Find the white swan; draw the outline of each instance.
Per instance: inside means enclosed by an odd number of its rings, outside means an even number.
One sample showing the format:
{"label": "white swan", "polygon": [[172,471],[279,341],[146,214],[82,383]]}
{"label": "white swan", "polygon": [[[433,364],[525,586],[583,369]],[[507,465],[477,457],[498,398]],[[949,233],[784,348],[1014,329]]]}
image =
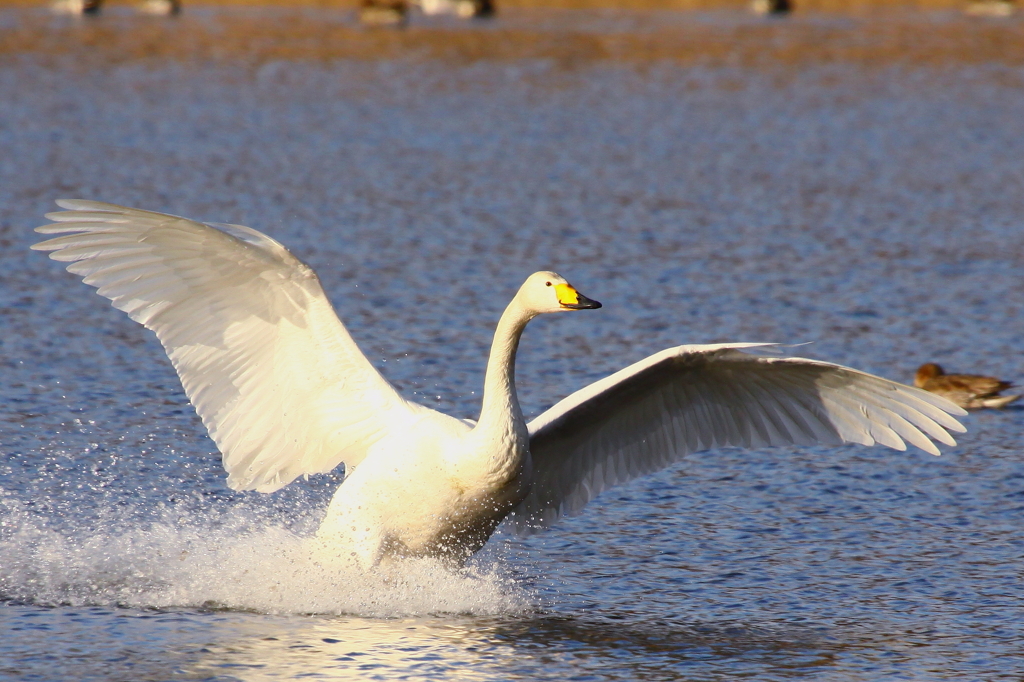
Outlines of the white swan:
{"label": "white swan", "polygon": [[196,222],[183,218],[90,201],[66,200],[57,203],[68,211],[47,214],[56,223],[37,228],[42,234],[64,234],[31,247],[47,252],[133,318],[157,334],[180,377],[185,390],[221,452],[231,488],[273,492],[303,474],[327,472],[344,462],[348,475],[334,497],[316,538],[323,551],[371,566],[395,556],[438,556],[458,564],[482,547],[503,519],[520,533],[551,524],[563,514],[575,512],[604,489],[665,466],[688,453],[723,446],[759,447],[790,444],[879,443],[902,451],[908,442],[932,454],[939,454],[933,441],[955,445],[948,431],[965,431],[951,415],[965,412],[939,396],[838,365],[798,358],[766,358],[740,352],[757,344],[694,345],[667,349],[574,393],[528,424],[521,413],[514,382],[515,355],[523,327],[538,314],[600,307],[551,271],[528,277],[499,320],[487,366],[479,423],[465,422],[403,399],[366,359],[336,316],[314,272],[271,238],[247,227]]}
{"label": "white swan", "polygon": [[94,15],[100,12],[102,0],[55,0],[50,7],[51,11],[55,14],[80,15]]}

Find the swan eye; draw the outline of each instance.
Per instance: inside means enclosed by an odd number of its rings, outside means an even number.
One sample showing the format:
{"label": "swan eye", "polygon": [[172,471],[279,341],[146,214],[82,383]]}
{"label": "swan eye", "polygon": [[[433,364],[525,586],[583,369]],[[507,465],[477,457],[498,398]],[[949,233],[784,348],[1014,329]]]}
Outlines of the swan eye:
{"label": "swan eye", "polygon": [[552,284],[550,281],[548,281],[544,284],[549,287],[553,285]]}

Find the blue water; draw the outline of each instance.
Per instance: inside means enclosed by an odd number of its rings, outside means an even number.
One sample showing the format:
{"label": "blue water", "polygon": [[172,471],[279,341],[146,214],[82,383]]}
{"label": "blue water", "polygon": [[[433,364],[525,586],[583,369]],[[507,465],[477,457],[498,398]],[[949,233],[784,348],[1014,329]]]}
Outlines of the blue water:
{"label": "blue water", "polygon": [[544,679],[615,680],[974,680],[1019,679],[1024,673],[1021,567],[1024,563],[1024,409],[971,414],[966,434],[940,457],[858,447],[706,452],[598,498],[582,514],[527,540],[498,535],[462,575],[420,562],[401,574],[339,580],[303,562],[294,545],[314,528],[340,478],[320,475],[269,496],[227,490],[216,453],[155,339],[28,245],[58,196],[94,198],[261,229],[316,268],[340,315],[370,358],[405,394],[459,416],[475,417],[492,325],[521,280],[533,270],[553,267],[606,306],[598,312],[538,320],[527,330],[519,362],[520,397],[531,416],[582,385],[669,345],[722,341],[813,342],[798,351],[905,381],[926,360],[1021,381],[1024,235],[1024,70],[1004,66],[888,67],[823,66],[777,73],[656,65],[583,64],[568,71],[542,60],[461,65],[427,62],[270,63],[257,68],[126,65],[88,71],[23,60],[0,63],[0,110],[0,676],[20,680]]}

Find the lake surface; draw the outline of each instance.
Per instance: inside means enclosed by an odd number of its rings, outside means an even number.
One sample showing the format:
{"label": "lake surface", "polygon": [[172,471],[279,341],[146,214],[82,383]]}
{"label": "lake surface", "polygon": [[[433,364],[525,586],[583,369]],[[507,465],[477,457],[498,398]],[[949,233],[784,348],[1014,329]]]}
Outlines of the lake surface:
{"label": "lake surface", "polygon": [[[602,311],[535,321],[524,336],[517,377],[525,411],[533,416],[573,390],[669,345],[726,341],[810,343],[793,351],[907,381],[922,361],[1024,381],[1024,68],[1008,63],[919,64],[789,63],[774,69],[664,62],[429,59],[271,60],[256,64],[121,61],[99,68],[8,55],[0,65],[0,541],[0,680],[162,680],[409,679],[466,680],[1012,680],[1024,676],[1024,409],[974,413],[964,419],[969,431],[941,456],[858,447],[707,451],[600,497],[581,514],[526,540],[501,534],[459,575],[421,561],[396,574],[329,575],[297,552],[298,538],[311,533],[341,477],[317,476],[269,496],[229,491],[215,451],[155,338],[29,246],[56,197],[91,198],[257,228],[278,239],[317,270],[340,315],[370,358],[407,396],[461,417],[475,417],[492,325],[520,282],[534,269],[553,268],[605,306]],[[929,14],[920,19],[949,29],[964,18]]]}

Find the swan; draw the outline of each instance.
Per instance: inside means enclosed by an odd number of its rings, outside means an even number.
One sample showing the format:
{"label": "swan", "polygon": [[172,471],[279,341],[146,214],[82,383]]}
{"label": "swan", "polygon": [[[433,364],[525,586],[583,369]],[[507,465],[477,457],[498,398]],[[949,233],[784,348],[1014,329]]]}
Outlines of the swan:
{"label": "swan", "polygon": [[760,15],[785,15],[792,11],[792,3],[788,0],[753,0],[750,7],[753,12]]}
{"label": "swan", "polygon": [[413,4],[418,5],[425,15],[450,15],[464,19],[493,17],[495,13],[495,8],[493,0],[413,0]]}
{"label": "swan", "polygon": [[907,442],[938,456],[937,443],[956,445],[950,433],[966,431],[953,416],[966,413],[940,396],[836,364],[792,357],[768,357],[751,353],[774,344],[729,343],[668,348],[575,392],[528,423],[515,394],[515,356],[523,329],[537,315],[600,308],[553,271],[530,274],[499,319],[486,367],[479,421],[459,420],[402,398],[362,354],[332,308],[314,271],[272,238],[245,226],[198,222],[180,217],[86,200],[61,200],[39,233],[59,236],[35,244],[124,312],[157,334],[178,374],[185,391],[219,449],[230,488],[271,493],[302,475],[329,472],[343,462],[346,474],[313,541],[328,556],[369,568],[405,557],[433,557],[458,566],[480,549],[502,522],[517,533],[530,533],[578,511],[603,490],[668,465],[686,454],[713,448],[855,443],[905,450]]}
{"label": "swan", "polygon": [[100,12],[102,0],[55,0],[50,7],[51,11],[55,14],[86,15],[95,15]]}

